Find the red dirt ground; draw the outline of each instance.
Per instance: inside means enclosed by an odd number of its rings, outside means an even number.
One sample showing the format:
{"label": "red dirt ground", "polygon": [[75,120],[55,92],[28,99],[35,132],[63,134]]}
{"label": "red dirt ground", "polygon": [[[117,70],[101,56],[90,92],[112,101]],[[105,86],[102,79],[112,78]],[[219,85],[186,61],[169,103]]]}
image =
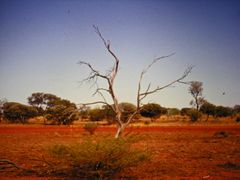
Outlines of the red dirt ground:
{"label": "red dirt ground", "polygon": [[[126,130],[127,133],[132,132],[140,135],[142,139],[137,143],[139,147],[146,148],[151,152],[152,156],[151,160],[136,167],[129,170],[124,170],[124,175],[130,175],[139,179],[240,179],[240,125],[184,125],[178,126],[174,126],[153,126],[131,127]],[[61,143],[65,143],[77,142],[88,135],[83,128],[76,126],[54,126],[32,125],[0,125],[0,159],[8,159],[27,169],[32,169],[47,168],[47,164],[36,160],[44,156],[49,159],[45,148],[52,144]],[[22,176],[13,168],[8,171],[2,171],[0,163],[0,179],[60,179],[56,177],[33,177],[31,174]],[[99,127],[96,132],[95,137],[101,137],[107,134],[114,135],[116,128],[112,127]]]}

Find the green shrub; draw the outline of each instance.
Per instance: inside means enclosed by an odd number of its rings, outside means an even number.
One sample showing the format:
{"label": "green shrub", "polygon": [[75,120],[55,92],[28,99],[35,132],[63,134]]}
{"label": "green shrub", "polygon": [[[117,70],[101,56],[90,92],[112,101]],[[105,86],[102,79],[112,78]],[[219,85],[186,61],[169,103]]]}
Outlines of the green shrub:
{"label": "green shrub", "polygon": [[95,108],[96,109],[91,109],[89,112],[89,117],[91,121],[99,121],[104,119],[105,117],[103,109]]}
{"label": "green shrub", "polygon": [[93,135],[98,127],[98,124],[96,123],[86,123],[83,128],[92,135]]}
{"label": "green shrub", "polygon": [[172,115],[180,115],[181,111],[179,109],[175,108],[170,108],[167,110],[167,114],[171,116]]}
{"label": "green shrub", "polygon": [[[68,177],[76,177],[88,179],[97,179],[114,178],[118,173],[127,168],[139,165],[139,163],[149,159],[150,155],[143,151],[131,148],[134,141],[128,139],[130,138],[125,139],[121,138],[117,139],[107,137],[100,140],[93,139],[85,139],[82,143],[78,144],[66,145],[55,145],[50,148],[50,152],[54,157],[58,158],[60,162],[57,167],[63,167],[62,169],[58,168],[61,172],[65,172]],[[70,166],[66,166],[67,163]]]}
{"label": "green shrub", "polygon": [[216,117],[225,117],[233,115],[233,109],[229,107],[219,106],[217,106],[215,110],[215,113]]}
{"label": "green shrub", "polygon": [[6,119],[10,122],[14,123],[18,123],[19,122],[25,124],[23,123],[27,123],[27,120],[30,118],[36,117],[38,114],[37,108],[25,105],[15,102],[7,102],[5,103],[4,103],[2,108],[3,110],[3,114]]}
{"label": "green shrub", "polygon": [[201,113],[195,109],[192,109],[188,111],[188,116],[190,117],[191,121],[195,122],[196,121],[201,117]]}

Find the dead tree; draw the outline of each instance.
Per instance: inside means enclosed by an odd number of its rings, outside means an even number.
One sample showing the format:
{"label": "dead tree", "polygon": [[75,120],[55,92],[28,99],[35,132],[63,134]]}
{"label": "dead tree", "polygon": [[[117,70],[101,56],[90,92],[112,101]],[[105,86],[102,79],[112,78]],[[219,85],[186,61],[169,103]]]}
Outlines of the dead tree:
{"label": "dead tree", "polygon": [[[125,129],[131,122],[133,120],[134,116],[138,114],[141,108],[141,104],[142,100],[146,98],[149,95],[156,93],[161,90],[171,86],[176,83],[187,83],[182,81],[182,80],[188,76],[192,69],[192,66],[188,67],[180,78],[174,80],[163,86],[158,86],[152,89],[150,82],[145,91],[142,91],[142,85],[143,77],[152,66],[156,63],[165,58],[172,56],[174,53],[169,55],[156,58],[141,72],[138,84],[136,102],[137,107],[135,112],[128,117],[127,121],[123,122],[121,116],[122,118],[122,111],[117,97],[114,90],[114,82],[119,70],[119,64],[120,60],[112,50],[110,42],[105,40],[97,26],[93,26],[96,33],[100,38],[109,54],[114,58],[114,62],[112,67],[106,75],[102,74],[89,63],[84,61],[79,62],[80,65],[84,65],[88,67],[90,71],[90,73],[88,77],[82,80],[82,82],[90,81],[94,82],[97,86],[96,90],[94,94],[99,94],[103,100],[90,103],[86,103],[82,105],[103,104],[109,106],[113,110],[115,114],[115,120],[117,127],[117,131],[115,137],[117,138],[121,136]],[[106,81],[108,86],[107,88],[99,87],[97,81],[98,83],[98,78],[102,79]],[[109,94],[113,102],[111,104],[106,101],[105,95]]]}

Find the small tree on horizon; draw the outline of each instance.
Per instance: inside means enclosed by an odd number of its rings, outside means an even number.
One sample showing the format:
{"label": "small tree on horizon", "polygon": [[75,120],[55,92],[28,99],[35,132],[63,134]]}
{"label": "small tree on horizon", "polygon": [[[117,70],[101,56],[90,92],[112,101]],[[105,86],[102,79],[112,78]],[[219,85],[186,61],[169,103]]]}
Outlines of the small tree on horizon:
{"label": "small tree on horizon", "polygon": [[[136,99],[136,110],[128,117],[126,121],[122,120],[123,113],[122,112],[120,103],[116,94],[114,88],[115,79],[118,73],[120,60],[117,56],[112,50],[110,41],[106,41],[102,35],[98,27],[94,26],[93,27],[96,33],[102,41],[108,53],[113,57],[114,61],[112,66],[109,71],[105,74],[100,73],[96,68],[89,63],[84,61],[80,61],[79,64],[88,67],[90,71],[90,75],[81,82],[87,82],[91,81],[97,85],[94,95],[97,94],[101,96],[103,100],[90,103],[86,103],[82,105],[98,104],[99,103],[106,105],[114,111],[115,115],[114,121],[116,122],[117,130],[115,137],[117,138],[121,136],[125,129],[132,121],[135,116],[139,113],[141,108],[142,102],[146,97],[152,94],[159,92],[159,91],[171,86],[176,83],[184,83],[182,80],[188,76],[192,69],[192,67],[188,67],[182,75],[178,79],[174,80],[163,86],[158,86],[154,88],[151,87],[151,82],[145,90],[142,90],[142,83],[144,76],[148,71],[151,67],[163,59],[167,58],[173,55],[174,53],[169,55],[156,58],[141,72],[140,77],[138,83]],[[99,79],[103,80],[107,83],[107,87],[99,87],[98,82]],[[106,97],[105,99],[106,94],[110,95],[111,99],[112,99],[112,103],[107,102]]]}
{"label": "small tree on horizon", "polygon": [[202,88],[203,84],[204,83],[197,81],[193,81],[190,83],[189,92],[193,97],[194,99],[190,101],[190,105],[191,105],[196,108],[197,111],[199,111],[199,109],[204,102],[204,98],[202,97],[203,87]]}

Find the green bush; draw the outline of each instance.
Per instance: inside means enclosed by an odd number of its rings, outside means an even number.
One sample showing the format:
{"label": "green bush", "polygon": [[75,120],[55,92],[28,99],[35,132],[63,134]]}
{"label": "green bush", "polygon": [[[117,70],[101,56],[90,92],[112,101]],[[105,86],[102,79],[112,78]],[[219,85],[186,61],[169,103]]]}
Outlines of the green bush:
{"label": "green bush", "polygon": [[148,103],[150,104],[146,104],[142,106],[140,112],[141,116],[146,117],[152,118],[151,119],[151,121],[153,121],[159,118],[162,114],[166,114],[167,110],[166,108],[162,107],[158,104],[154,103]]}
{"label": "green bush", "polygon": [[[131,138],[123,139],[116,139],[107,137],[100,140],[93,139],[85,139],[82,143],[78,144],[66,145],[55,145],[50,148],[50,152],[54,157],[58,158],[60,162],[58,165],[58,171],[65,172],[68,177],[91,179],[99,179],[114,178],[118,173],[127,168],[139,165],[139,163],[149,159],[149,154],[144,151],[139,150],[131,148],[134,142]],[[70,166],[66,166],[67,163]]]}
{"label": "green bush", "polygon": [[229,107],[219,106],[217,106],[215,110],[215,113],[216,117],[225,117],[233,115],[233,109]]}
{"label": "green bush", "polygon": [[27,123],[27,120],[30,118],[36,117],[38,114],[37,108],[25,105],[15,102],[6,102],[5,104],[4,102],[2,109],[3,107],[3,114],[6,119],[10,122],[15,123]]}
{"label": "green bush", "polygon": [[83,128],[92,135],[93,135],[98,127],[98,124],[96,123],[86,123]]}
{"label": "green bush", "polygon": [[196,121],[201,117],[201,113],[195,109],[192,109],[188,111],[188,116],[190,117],[191,121],[195,122]]}
{"label": "green bush", "polygon": [[89,117],[91,121],[99,121],[104,119],[105,118],[104,111],[103,109],[95,108],[96,109],[91,109],[89,112]]}
{"label": "green bush", "polygon": [[179,109],[175,108],[170,108],[167,110],[167,114],[171,116],[172,115],[180,115],[181,111]]}

